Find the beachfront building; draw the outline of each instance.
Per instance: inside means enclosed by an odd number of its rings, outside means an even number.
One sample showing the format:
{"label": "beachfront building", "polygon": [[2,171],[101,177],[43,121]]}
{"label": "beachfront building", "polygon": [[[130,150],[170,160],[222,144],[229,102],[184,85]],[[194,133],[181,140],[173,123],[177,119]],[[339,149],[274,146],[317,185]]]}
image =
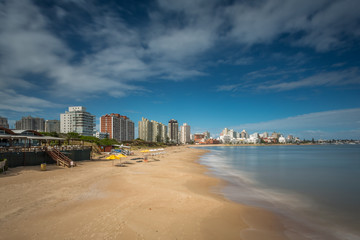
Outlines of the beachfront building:
{"label": "beachfront building", "polygon": [[69,110],[64,113],[60,114],[60,131],[61,133],[65,133],[74,132],[84,136],[92,136],[95,132],[95,116],[86,111],[86,108],[82,106],[72,106],[74,107],[70,107],[67,109]]}
{"label": "beachfront building", "polygon": [[197,143],[204,142],[205,140],[205,135],[202,133],[196,133],[198,134],[194,134],[194,142]]}
{"label": "beachfront building", "polygon": [[50,132],[48,133],[53,132],[60,133],[60,121],[58,120],[46,120],[45,123],[45,132]]}
{"label": "beachfront building", "polygon": [[227,136],[229,133],[229,129],[228,128],[224,128],[224,129],[220,134],[220,136]]}
{"label": "beachfront building", "polygon": [[246,139],[245,142],[251,144],[257,144],[261,142],[261,139],[258,133],[254,133],[250,135],[249,138]]}
{"label": "beachfront building", "polygon": [[44,132],[45,130],[45,122],[44,118],[36,118],[29,116],[25,117],[22,117],[22,119],[15,122],[15,129],[18,130],[33,130],[39,132]]}
{"label": "beachfront building", "polygon": [[8,129],[9,128],[8,119],[4,117],[1,117],[0,115],[0,127],[2,127]]}
{"label": "beachfront building", "polygon": [[151,119],[152,129],[152,140],[150,141],[155,142],[159,142],[161,141],[160,132],[161,131],[160,124],[159,122],[152,120]]}
{"label": "beachfront building", "polygon": [[161,136],[160,134],[161,138],[161,141],[165,143],[168,142],[168,126],[164,125],[166,124],[161,124]]}
{"label": "beachfront building", "polygon": [[97,131],[96,132],[94,135],[96,138],[103,139],[109,139],[109,133],[105,132],[101,132]]}
{"label": "beachfront building", "polygon": [[209,131],[205,131],[204,133],[205,137],[205,139],[210,139],[210,132]]}
{"label": "beachfront building", "polygon": [[232,129],[224,128],[224,129],[220,134],[219,141],[220,141],[224,143],[237,143],[237,137],[240,135],[237,132]]}
{"label": "beachfront building", "polygon": [[241,138],[245,139],[249,138],[249,134],[244,130],[242,130],[241,134],[240,132]]}
{"label": "beachfront building", "polygon": [[108,134],[110,139],[114,139],[120,142],[123,141],[129,141],[134,139],[134,123],[127,116],[119,115],[121,114],[110,113],[112,114],[107,114],[100,117],[100,132],[102,133],[106,133]]}
{"label": "beachfront building", "polygon": [[220,137],[220,141],[225,144],[227,144],[231,142],[231,139],[229,135],[225,135]]}
{"label": "beachfront building", "polygon": [[148,142],[152,141],[152,126],[151,121],[143,117],[141,121],[138,122],[138,134],[139,138],[145,141],[149,141]]}
{"label": "beachfront building", "polygon": [[167,126],[161,123],[162,122],[156,122],[158,121],[151,120],[152,127],[152,141],[155,142],[166,142],[167,138],[167,130],[168,130]]}
{"label": "beachfront building", "polygon": [[167,134],[168,129],[167,126],[159,122],[152,120],[151,121],[145,118],[141,118],[143,120],[138,122],[138,128],[139,138],[145,141],[152,142],[166,142],[168,133]]}
{"label": "beachfront building", "polygon": [[281,133],[273,132],[271,136],[272,138],[278,140],[279,136],[280,138],[280,134]]}
{"label": "beachfront building", "polygon": [[190,143],[191,140],[190,135],[191,128],[190,127],[187,123],[184,123],[180,128],[180,143],[184,144],[189,143]]}
{"label": "beachfront building", "polygon": [[126,137],[127,141],[130,141],[135,139],[135,126],[134,122],[129,119],[127,119],[126,122],[126,127],[127,129],[125,139]]}
{"label": "beachfront building", "polygon": [[228,132],[228,137],[229,135],[231,139],[233,139],[237,137],[237,132],[232,129],[231,128]]}
{"label": "beachfront building", "polygon": [[286,141],[286,138],[285,137],[281,135],[278,139],[278,142],[282,144],[288,143]]}
{"label": "beachfront building", "polygon": [[292,135],[288,135],[286,139],[287,142],[290,143],[296,142],[295,141],[294,136]]}
{"label": "beachfront building", "polygon": [[177,120],[173,119],[171,119],[168,123],[168,135],[170,142],[174,143],[178,143],[179,137],[179,135],[178,130],[179,132],[178,124]]}

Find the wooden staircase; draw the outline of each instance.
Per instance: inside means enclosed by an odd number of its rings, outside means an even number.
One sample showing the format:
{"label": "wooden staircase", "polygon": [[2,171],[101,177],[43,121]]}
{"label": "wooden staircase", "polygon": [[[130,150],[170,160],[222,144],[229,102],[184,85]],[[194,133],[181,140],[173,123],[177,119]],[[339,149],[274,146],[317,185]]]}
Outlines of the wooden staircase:
{"label": "wooden staircase", "polygon": [[[76,163],[74,162],[69,158],[58,150],[56,149],[47,149],[46,151],[49,156],[55,161],[58,163],[56,164],[64,167],[68,167],[68,168],[76,166]],[[71,165],[71,162],[73,162],[73,165]]]}

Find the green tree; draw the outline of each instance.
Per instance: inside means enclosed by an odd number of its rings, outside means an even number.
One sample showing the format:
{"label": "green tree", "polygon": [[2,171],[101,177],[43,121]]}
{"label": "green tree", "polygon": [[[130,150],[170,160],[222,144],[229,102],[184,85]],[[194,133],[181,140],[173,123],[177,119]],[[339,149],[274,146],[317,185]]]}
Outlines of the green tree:
{"label": "green tree", "polygon": [[39,132],[43,135],[46,136],[59,137],[59,134],[56,132]]}
{"label": "green tree", "polygon": [[79,133],[74,132],[70,132],[68,133],[67,134],[67,139],[79,139],[80,137]]}
{"label": "green tree", "polygon": [[159,142],[161,142],[161,137],[159,133],[156,137],[156,141]]}

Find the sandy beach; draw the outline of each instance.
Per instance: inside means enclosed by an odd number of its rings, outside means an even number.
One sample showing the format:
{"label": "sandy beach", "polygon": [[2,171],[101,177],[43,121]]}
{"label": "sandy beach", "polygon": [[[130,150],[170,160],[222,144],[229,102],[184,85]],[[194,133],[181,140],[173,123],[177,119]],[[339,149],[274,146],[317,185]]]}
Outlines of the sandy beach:
{"label": "sandy beach", "polygon": [[195,161],[207,150],[181,146],[166,148],[166,154],[154,157],[161,161],[136,162],[129,159],[143,156],[138,150],[135,155],[124,160],[132,162],[125,167],[114,166],[112,160],[101,159],[79,162],[77,167],[70,169],[48,164],[47,171],[40,171],[40,166],[12,168],[4,175],[0,174],[0,239],[245,239],[253,240],[260,239],[288,239],[285,235],[286,230],[279,217],[265,210],[234,203],[213,192],[224,183],[217,179],[206,174],[209,170]]}

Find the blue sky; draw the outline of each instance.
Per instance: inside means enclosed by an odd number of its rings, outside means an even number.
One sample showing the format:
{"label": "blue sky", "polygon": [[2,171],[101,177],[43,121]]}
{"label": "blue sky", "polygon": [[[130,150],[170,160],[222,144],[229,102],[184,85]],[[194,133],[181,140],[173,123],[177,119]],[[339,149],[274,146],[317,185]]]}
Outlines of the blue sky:
{"label": "blue sky", "polygon": [[142,117],[166,123],[172,118],[190,124],[193,133],[207,130],[216,137],[224,127],[252,132],[277,131],[305,138],[360,138],[360,16],[358,12],[360,5],[359,0],[321,0],[217,1],[213,0],[153,1],[89,1],[77,0],[55,1],[2,1],[0,6],[0,115],[8,118],[11,123],[26,115],[48,119],[55,119],[70,106],[84,106],[97,117],[107,113],[118,113],[129,116],[136,124]]}

